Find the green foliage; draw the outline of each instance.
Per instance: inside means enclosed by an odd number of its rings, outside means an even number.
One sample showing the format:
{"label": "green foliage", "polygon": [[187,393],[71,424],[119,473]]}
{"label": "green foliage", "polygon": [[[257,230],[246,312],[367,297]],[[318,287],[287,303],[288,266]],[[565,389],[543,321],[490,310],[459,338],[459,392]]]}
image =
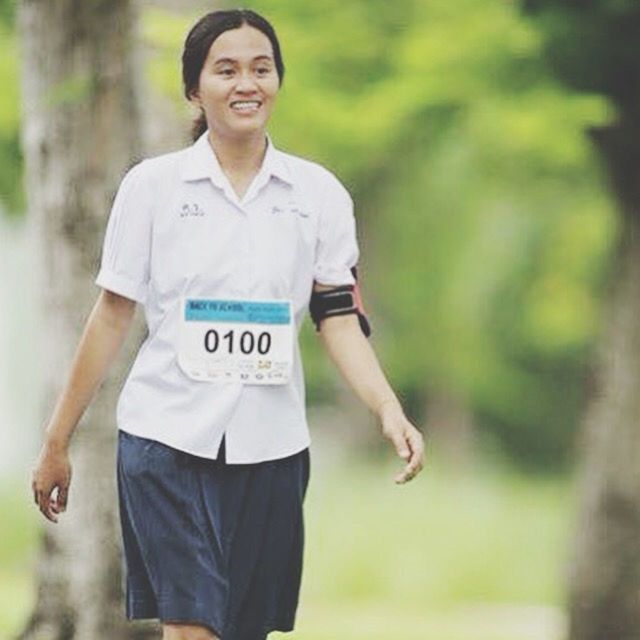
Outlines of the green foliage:
{"label": "green foliage", "polygon": [[4,27],[9,28],[13,25],[16,11],[17,9],[17,0],[0,0],[0,24]]}
{"label": "green foliage", "polygon": [[583,91],[602,93],[610,97],[620,106],[636,110],[640,99],[640,57],[637,52],[640,39],[640,5],[634,0],[523,0],[524,10],[537,16],[546,41],[546,54],[558,76],[568,85]]}
{"label": "green foliage", "polygon": [[21,188],[23,164],[19,138],[19,91],[17,42],[10,23],[11,9],[12,3],[0,3],[0,84],[3,88],[3,93],[0,102],[0,205],[0,209],[5,208],[13,214],[23,210],[24,196]]}
{"label": "green foliage", "polygon": [[148,8],[142,13],[140,29],[143,43],[149,49],[149,54],[146,59],[145,72],[153,86],[163,94],[170,97],[178,109],[185,104],[181,89],[181,74],[180,59],[182,43],[193,21],[193,16],[187,17],[152,8]]}

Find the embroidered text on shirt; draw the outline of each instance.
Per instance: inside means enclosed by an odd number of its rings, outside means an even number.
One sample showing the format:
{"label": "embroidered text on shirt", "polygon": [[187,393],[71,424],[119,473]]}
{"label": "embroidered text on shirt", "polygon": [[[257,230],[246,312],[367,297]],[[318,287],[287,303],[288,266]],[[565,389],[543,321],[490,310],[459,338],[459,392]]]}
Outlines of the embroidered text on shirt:
{"label": "embroidered text on shirt", "polygon": [[182,205],[180,212],[180,217],[199,217],[204,216],[205,212],[200,207],[197,203],[188,204],[186,203]]}
{"label": "embroidered text on shirt", "polygon": [[294,213],[301,217],[305,218],[309,217],[309,212],[304,211],[294,204],[289,204],[286,208],[282,208],[278,206],[273,206],[271,210],[271,214],[282,214],[285,210],[291,213]]}

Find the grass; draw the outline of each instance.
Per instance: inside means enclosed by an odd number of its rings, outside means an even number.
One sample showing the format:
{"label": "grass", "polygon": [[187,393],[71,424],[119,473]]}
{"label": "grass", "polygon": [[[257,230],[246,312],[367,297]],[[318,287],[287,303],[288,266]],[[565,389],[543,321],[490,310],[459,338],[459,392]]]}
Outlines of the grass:
{"label": "grass", "polygon": [[328,606],[315,605],[310,606],[300,605],[296,630],[293,634],[277,633],[270,635],[271,640],[285,640],[292,637],[301,640],[385,640],[389,638],[401,638],[405,640],[554,640],[563,636],[563,619],[556,612],[532,607],[462,606],[417,609],[409,607],[392,607],[379,602],[368,606],[346,603]]}
{"label": "grass", "polygon": [[[525,477],[493,462],[456,476],[432,460],[417,480],[400,487],[391,482],[396,465],[358,461],[347,467],[313,459],[306,508],[306,539],[303,587],[294,634],[273,633],[270,637],[303,640],[374,640],[391,637],[421,640],[560,640],[563,635],[563,578],[571,517],[568,480]],[[32,604],[31,568],[37,543],[38,517],[23,488],[0,495],[3,526],[0,541],[0,638],[9,638],[22,624]]]}
{"label": "grass", "polygon": [[38,512],[34,504],[28,502],[27,485],[16,482],[3,483],[3,488],[0,497],[0,568],[0,638],[4,640],[10,638],[20,627],[33,603],[33,587],[31,573],[38,537]]}

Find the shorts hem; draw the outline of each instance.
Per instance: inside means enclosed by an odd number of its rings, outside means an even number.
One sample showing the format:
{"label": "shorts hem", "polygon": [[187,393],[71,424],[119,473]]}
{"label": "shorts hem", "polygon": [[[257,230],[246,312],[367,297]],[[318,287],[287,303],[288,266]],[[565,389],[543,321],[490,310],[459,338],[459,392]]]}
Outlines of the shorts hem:
{"label": "shorts hem", "polygon": [[209,621],[190,616],[177,616],[159,617],[156,615],[147,615],[130,614],[126,617],[130,621],[138,621],[149,620],[158,622],[161,625],[174,623],[195,625],[205,627],[219,638],[222,638],[222,634],[218,631],[216,626]]}
{"label": "shorts hem", "polygon": [[275,626],[268,626],[263,628],[261,632],[265,634],[275,631],[281,632],[285,633],[294,631],[294,626],[290,625],[277,625]]}
{"label": "shorts hem", "polygon": [[[283,632],[290,632],[294,630],[294,623],[290,622],[285,622],[269,621],[254,630],[262,634],[267,634],[274,631]],[[223,630],[227,633],[238,633],[238,628],[236,624],[230,624]]]}
{"label": "shorts hem", "polygon": [[[154,620],[161,624],[166,624],[171,622],[196,624],[206,627],[219,638],[224,638],[224,634],[234,634],[238,632],[237,624],[231,624],[227,626],[219,625],[214,621],[195,613],[191,615],[187,613],[173,614],[167,613],[168,606],[157,606],[144,600],[130,601],[130,610],[125,613],[128,621],[141,620]],[[258,628],[258,633],[266,635],[275,631],[285,633],[294,631],[295,627],[294,622],[285,622],[271,621]]]}
{"label": "shorts hem", "polygon": [[160,600],[157,604],[142,600],[135,601],[129,601],[129,606],[126,612],[126,616],[128,620],[155,620],[162,624],[168,624],[172,622],[204,626],[217,636],[221,637],[222,629],[224,629],[224,625],[208,617],[202,611],[200,607],[196,606],[190,611],[183,605],[178,608],[172,608],[171,602]]}

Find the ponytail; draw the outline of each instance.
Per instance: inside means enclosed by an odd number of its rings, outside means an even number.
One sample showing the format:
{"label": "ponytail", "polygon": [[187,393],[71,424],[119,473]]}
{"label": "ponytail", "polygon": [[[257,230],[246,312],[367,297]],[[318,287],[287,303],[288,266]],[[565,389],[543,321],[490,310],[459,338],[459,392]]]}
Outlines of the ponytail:
{"label": "ponytail", "polygon": [[208,128],[208,126],[205,114],[203,110],[201,110],[197,118],[193,121],[192,125],[191,132],[192,141],[195,142]]}

